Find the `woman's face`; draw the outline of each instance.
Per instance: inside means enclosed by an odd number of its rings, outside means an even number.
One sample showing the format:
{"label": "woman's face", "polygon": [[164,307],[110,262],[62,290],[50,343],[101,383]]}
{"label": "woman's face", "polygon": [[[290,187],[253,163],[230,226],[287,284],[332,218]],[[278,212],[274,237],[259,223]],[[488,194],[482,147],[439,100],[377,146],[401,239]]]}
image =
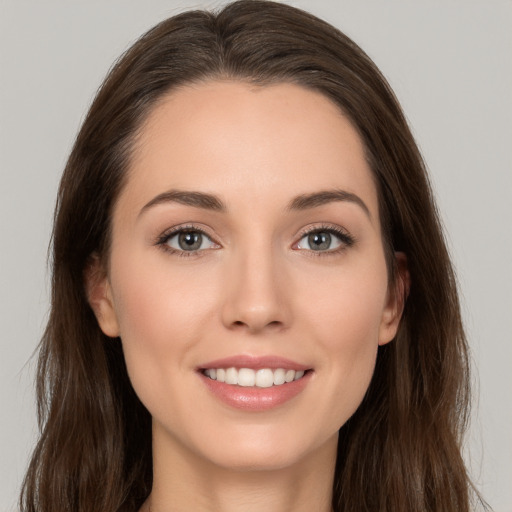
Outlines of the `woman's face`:
{"label": "woman's face", "polygon": [[167,96],[153,111],[141,131],[126,182],[114,210],[109,272],[104,280],[89,281],[89,297],[104,333],[121,338],[131,383],[153,418],[155,453],[175,453],[226,468],[283,468],[323,453],[334,454],[338,430],[360,405],[372,377],[378,345],[389,342],[395,335],[400,312],[389,288],[378,213],[377,193],[358,133],[333,103],[319,94],[291,84],[256,87],[236,82],[211,82],[182,88]]}

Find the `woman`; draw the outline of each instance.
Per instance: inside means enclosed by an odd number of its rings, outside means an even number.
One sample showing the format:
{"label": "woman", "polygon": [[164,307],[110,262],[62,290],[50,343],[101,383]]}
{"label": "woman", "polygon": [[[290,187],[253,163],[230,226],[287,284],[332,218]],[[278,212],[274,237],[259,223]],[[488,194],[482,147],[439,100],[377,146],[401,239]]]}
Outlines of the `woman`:
{"label": "woman", "polygon": [[467,353],[454,279],[422,160],[395,98],[374,64],[352,41],[331,26],[297,9],[271,2],[240,1],[215,14],[191,11],[165,21],[143,36],[118,62],[101,88],[80,131],[61,182],[54,227],[52,312],[41,346],[38,384],[42,433],[24,484],[22,510],[127,511],[216,510],[469,511],[472,488],[459,449],[467,416],[468,396]]}

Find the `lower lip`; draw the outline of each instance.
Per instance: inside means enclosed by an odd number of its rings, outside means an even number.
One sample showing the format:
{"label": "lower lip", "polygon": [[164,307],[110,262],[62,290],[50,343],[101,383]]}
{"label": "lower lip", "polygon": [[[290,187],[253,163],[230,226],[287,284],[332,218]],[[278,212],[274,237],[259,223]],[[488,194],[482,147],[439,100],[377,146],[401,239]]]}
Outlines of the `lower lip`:
{"label": "lower lip", "polygon": [[246,387],[228,384],[214,380],[200,373],[203,381],[211,392],[224,403],[234,408],[251,411],[266,411],[280,406],[292,399],[304,390],[310,379],[312,372],[308,371],[302,378],[292,382],[266,388],[250,387]]}

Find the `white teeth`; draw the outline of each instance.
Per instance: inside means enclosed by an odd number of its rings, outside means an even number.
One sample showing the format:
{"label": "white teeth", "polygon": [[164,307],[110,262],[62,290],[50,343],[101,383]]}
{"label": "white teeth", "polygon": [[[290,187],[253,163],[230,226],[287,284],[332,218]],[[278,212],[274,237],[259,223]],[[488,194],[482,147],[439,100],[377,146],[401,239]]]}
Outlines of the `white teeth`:
{"label": "white teeth", "polygon": [[274,379],[273,381],[274,385],[280,385],[285,383],[285,373],[286,373],[284,369],[276,369],[274,372]]}
{"label": "white teeth", "polygon": [[256,374],[254,370],[246,368],[243,368],[239,370],[238,375],[238,384],[241,386],[247,387],[254,386],[256,381]]}
{"label": "white teeth", "polygon": [[237,385],[245,387],[253,387],[266,388],[285,384],[304,377],[305,371],[301,370],[286,370],[281,368],[273,370],[268,368],[260,369],[256,371],[249,368],[241,368],[239,369],[232,367],[226,369],[222,368],[212,368],[204,370],[204,374],[214,380],[232,385]]}
{"label": "white teeth", "polygon": [[234,385],[238,384],[238,371],[234,368],[228,368],[226,371],[225,383],[229,384]]}
{"label": "white teeth", "polygon": [[206,375],[210,377],[211,379],[216,380],[216,369],[209,369],[205,371]]}
{"label": "white teeth", "polygon": [[287,370],[285,376],[285,382],[289,383],[290,382],[294,380],[295,375],[295,371],[293,370]]}
{"label": "white teeth", "polygon": [[261,369],[257,371],[256,376],[256,386],[258,387],[265,388],[273,386],[273,371],[269,369]]}

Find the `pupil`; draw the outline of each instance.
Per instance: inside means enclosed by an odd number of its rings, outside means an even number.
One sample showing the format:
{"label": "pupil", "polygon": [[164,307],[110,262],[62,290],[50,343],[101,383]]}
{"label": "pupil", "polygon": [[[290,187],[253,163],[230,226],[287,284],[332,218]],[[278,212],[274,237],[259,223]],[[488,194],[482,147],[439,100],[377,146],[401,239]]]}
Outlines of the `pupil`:
{"label": "pupil", "polygon": [[308,240],[311,249],[316,250],[325,250],[330,248],[331,242],[331,235],[326,232],[318,232],[309,235]]}
{"label": "pupil", "polygon": [[201,245],[202,241],[202,234],[195,232],[184,232],[179,235],[179,244],[180,248],[186,251],[190,251],[199,249]]}

